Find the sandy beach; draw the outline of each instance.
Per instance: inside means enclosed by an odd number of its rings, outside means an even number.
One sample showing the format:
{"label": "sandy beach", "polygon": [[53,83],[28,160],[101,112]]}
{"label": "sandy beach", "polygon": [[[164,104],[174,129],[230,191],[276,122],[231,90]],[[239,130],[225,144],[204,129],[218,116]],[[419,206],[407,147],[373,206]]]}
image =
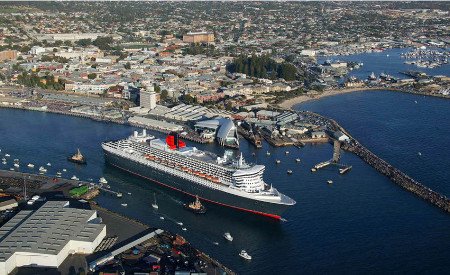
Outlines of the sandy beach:
{"label": "sandy beach", "polygon": [[316,100],[324,97],[348,93],[362,91],[367,91],[386,90],[390,90],[387,88],[373,88],[363,87],[360,87],[356,88],[348,88],[344,89],[328,90],[323,92],[319,94],[311,95],[303,95],[290,99],[286,100],[279,104],[279,106],[285,109],[292,109],[293,106],[297,104],[305,102],[311,100]]}

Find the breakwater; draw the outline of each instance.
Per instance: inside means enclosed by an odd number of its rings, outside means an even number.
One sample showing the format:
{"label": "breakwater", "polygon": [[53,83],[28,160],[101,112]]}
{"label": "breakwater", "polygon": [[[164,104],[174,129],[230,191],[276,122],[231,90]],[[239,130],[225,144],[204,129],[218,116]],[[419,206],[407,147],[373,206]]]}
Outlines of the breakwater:
{"label": "breakwater", "polygon": [[421,198],[435,205],[445,211],[450,213],[450,199],[443,195],[430,189],[412,178],[400,170],[396,168],[357,142],[354,142],[349,144],[344,144],[342,148],[359,156],[363,160],[384,175],[388,177],[395,183],[401,187],[411,192]]}
{"label": "breakwater", "polygon": [[340,131],[349,136],[350,142],[341,144],[341,148],[345,150],[353,153],[358,156],[364,161],[370,165],[383,175],[387,176],[390,180],[406,190],[410,191],[417,196],[433,204],[446,212],[450,212],[450,199],[443,195],[420,183],[386,161],[379,157],[377,155],[366,148],[354,138],[341,126],[334,120],[312,112],[307,112],[310,114],[314,114],[320,118],[328,120],[328,127],[334,131]]}

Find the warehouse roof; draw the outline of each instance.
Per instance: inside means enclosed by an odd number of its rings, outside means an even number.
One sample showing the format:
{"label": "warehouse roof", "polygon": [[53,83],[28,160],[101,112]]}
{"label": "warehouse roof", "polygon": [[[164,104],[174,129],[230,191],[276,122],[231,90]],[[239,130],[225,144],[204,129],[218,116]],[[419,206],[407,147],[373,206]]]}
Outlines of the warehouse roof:
{"label": "warehouse roof", "polygon": [[93,242],[104,229],[106,225],[100,224],[96,218],[96,211],[91,210],[71,208],[68,201],[48,201],[37,210],[25,210],[21,211],[0,228],[0,261],[4,262],[17,252],[57,255],[70,241]]}

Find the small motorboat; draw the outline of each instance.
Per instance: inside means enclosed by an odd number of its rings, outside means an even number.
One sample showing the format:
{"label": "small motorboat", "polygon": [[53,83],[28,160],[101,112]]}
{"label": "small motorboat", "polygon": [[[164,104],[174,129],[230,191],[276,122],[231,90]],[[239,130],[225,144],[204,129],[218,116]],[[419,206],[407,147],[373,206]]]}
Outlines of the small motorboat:
{"label": "small motorboat", "polygon": [[214,245],[218,246],[220,244],[217,242],[213,242]]}
{"label": "small motorboat", "polygon": [[223,235],[225,239],[231,242],[232,240],[233,242],[233,238],[229,232],[225,232],[227,233],[223,233],[225,234]]}
{"label": "small motorboat", "polygon": [[14,168],[10,168],[11,171],[14,171]]}
{"label": "small motorboat", "polygon": [[47,166],[51,166],[51,163],[47,163]]}
{"label": "small motorboat", "polygon": [[131,192],[127,192],[128,195],[132,195],[132,193]]}
{"label": "small motorboat", "polygon": [[27,166],[28,168],[33,169],[34,168],[34,164],[29,163]]}
{"label": "small motorboat", "polygon": [[3,156],[7,157],[10,157],[10,154],[7,153]]}
{"label": "small motorboat", "polygon": [[289,154],[289,151],[285,151],[285,154]]}
{"label": "small motorboat", "polygon": [[6,162],[6,158],[2,158],[2,162]]}
{"label": "small motorboat", "polygon": [[276,162],[276,164],[280,164],[282,162],[278,159],[274,162]]}
{"label": "small motorboat", "polygon": [[293,171],[291,170],[287,170],[287,174],[290,175],[291,175]]}
{"label": "small motorboat", "polygon": [[239,256],[247,260],[251,260],[252,258],[245,250],[241,250],[241,253],[240,251]]}
{"label": "small motorboat", "polygon": [[14,167],[19,168],[21,166],[17,163],[14,163]]}
{"label": "small motorboat", "polygon": [[301,159],[300,158],[296,158],[296,162],[301,162]]}
{"label": "small motorboat", "polygon": [[64,168],[64,169],[61,170],[64,172],[68,171]]}
{"label": "small motorboat", "polygon": [[56,177],[60,178],[62,175],[62,174],[59,170],[56,174]]}
{"label": "small motorboat", "polygon": [[187,231],[187,228],[183,227],[182,228],[183,231]]}
{"label": "small motorboat", "polygon": [[78,180],[80,179],[76,176],[74,175],[70,178],[73,180]]}
{"label": "small motorboat", "polygon": [[120,198],[124,195],[120,192],[119,193],[118,192],[116,196],[119,198]]}
{"label": "small motorboat", "polygon": [[423,154],[420,152],[418,152],[418,155],[421,156]]}
{"label": "small motorboat", "polygon": [[42,166],[39,168],[39,172],[44,173],[48,172],[47,171],[47,169]]}
{"label": "small motorboat", "polygon": [[270,156],[271,154],[268,150],[266,153],[267,156]]}
{"label": "small motorboat", "polygon": [[327,180],[328,185],[329,184],[332,184],[334,182],[331,180]]}
{"label": "small motorboat", "polygon": [[166,219],[162,216],[160,216],[160,219],[162,220]]}
{"label": "small motorboat", "polygon": [[184,224],[181,222],[177,222],[178,225],[182,226]]}
{"label": "small motorboat", "polygon": [[127,207],[127,203],[122,203],[121,206],[126,207]]}
{"label": "small motorboat", "polygon": [[106,184],[109,182],[103,177],[102,176],[99,180],[99,183]]}
{"label": "small motorboat", "polygon": [[2,164],[6,165],[8,163],[6,161],[2,161]]}
{"label": "small motorboat", "polygon": [[312,172],[316,172],[318,170],[316,168],[312,168],[311,171]]}

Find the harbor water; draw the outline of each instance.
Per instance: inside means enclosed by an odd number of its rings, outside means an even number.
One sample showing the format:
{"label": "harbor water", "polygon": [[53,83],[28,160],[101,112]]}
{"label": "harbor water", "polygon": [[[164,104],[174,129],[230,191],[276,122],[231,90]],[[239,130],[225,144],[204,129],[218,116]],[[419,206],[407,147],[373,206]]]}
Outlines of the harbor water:
{"label": "harbor water", "polygon": [[[242,139],[241,150],[248,161],[267,165],[265,180],[298,202],[282,216],[287,220],[278,222],[210,205],[205,215],[196,215],[183,209],[184,198],[173,192],[162,189],[151,183],[105,165],[100,145],[102,141],[127,137],[135,128],[127,126],[47,113],[0,108],[0,149],[11,156],[1,169],[10,169],[14,158],[20,159],[22,171],[29,171],[25,164],[34,163],[36,169],[50,162],[49,175],[66,168],[65,177],[78,176],[81,180],[97,180],[104,175],[113,189],[124,193],[121,199],[103,193],[96,199],[100,205],[157,227],[184,235],[197,247],[241,274],[264,274],[400,272],[445,272],[449,264],[450,216],[400,188],[352,154],[343,152],[342,162],[354,166],[349,173],[340,176],[336,167],[329,167],[312,174],[309,169],[317,163],[332,158],[331,144],[309,145],[303,148],[271,148],[265,143],[263,149],[256,149]],[[450,165],[445,149],[449,147],[450,137],[445,119],[449,115],[448,102],[441,99],[385,92],[365,92],[344,95],[306,103],[298,108],[314,110],[333,117],[370,149],[422,182],[437,190],[450,194],[450,190],[445,180],[449,178],[449,172],[444,169]],[[67,162],[66,158],[78,149],[86,156],[88,165],[82,166]],[[213,145],[187,144],[222,154],[224,149]],[[244,248],[254,258],[247,262],[237,255]],[[221,235],[229,231],[234,238],[233,242],[226,241]],[[153,209],[154,193],[159,207],[158,211]],[[188,231],[181,230],[180,221]],[[293,170],[292,176],[287,174],[287,170]],[[280,158],[280,165],[274,162]],[[334,183],[326,184],[331,179]]]}

